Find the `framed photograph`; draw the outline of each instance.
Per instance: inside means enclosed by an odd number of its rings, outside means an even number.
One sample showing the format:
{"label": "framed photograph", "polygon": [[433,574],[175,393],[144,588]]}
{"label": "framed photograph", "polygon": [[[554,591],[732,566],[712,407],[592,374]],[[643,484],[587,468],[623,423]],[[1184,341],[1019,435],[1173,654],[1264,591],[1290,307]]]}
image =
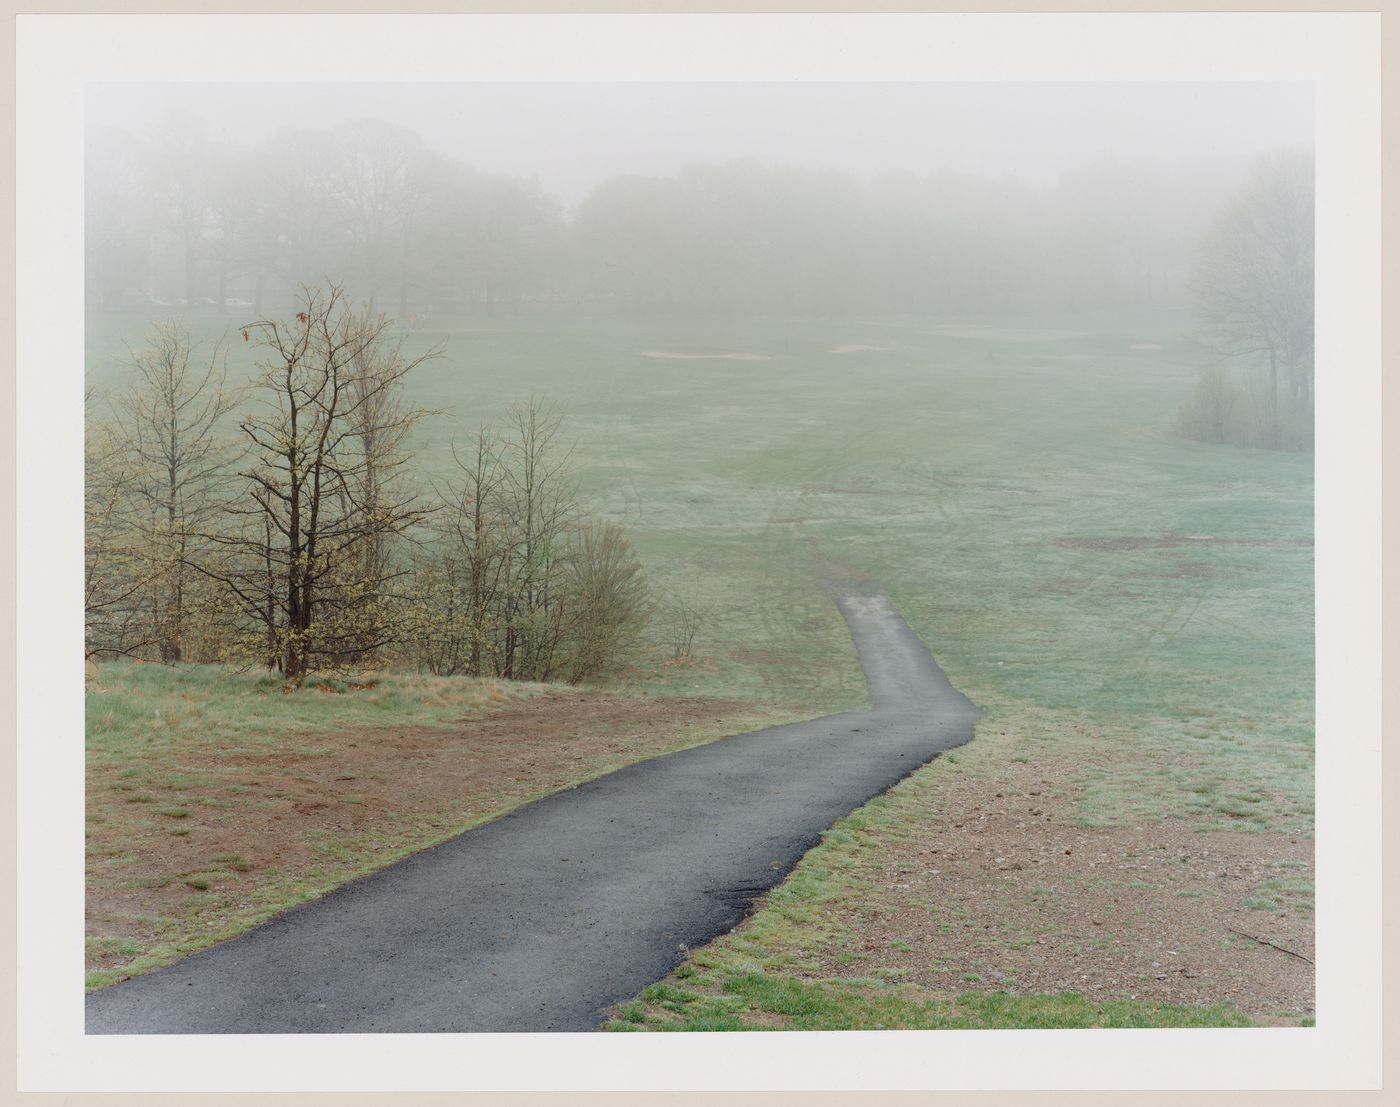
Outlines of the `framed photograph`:
{"label": "framed photograph", "polygon": [[1379,15],[1362,13],[803,15],[22,16],[18,24],[19,765],[21,1081],[31,1091],[494,1091],[1361,1088],[1379,1085],[1380,570]]}

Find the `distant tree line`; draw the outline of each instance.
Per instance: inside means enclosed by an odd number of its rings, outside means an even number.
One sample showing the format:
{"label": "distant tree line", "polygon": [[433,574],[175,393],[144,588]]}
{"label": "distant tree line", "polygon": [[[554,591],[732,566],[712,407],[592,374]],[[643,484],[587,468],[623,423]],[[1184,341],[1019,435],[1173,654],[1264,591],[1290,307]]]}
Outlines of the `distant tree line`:
{"label": "distant tree line", "polygon": [[1247,182],[1225,204],[1197,244],[1190,286],[1199,324],[1198,337],[1209,362],[1195,390],[1179,412],[1181,433],[1202,442],[1269,449],[1310,450],[1313,442],[1315,375],[1315,194],[1313,158],[1305,153],[1283,151],[1259,160]]}
{"label": "distant tree line", "polygon": [[221,342],[200,348],[181,324],[155,324],[146,346],[130,353],[130,381],[104,403],[89,395],[86,462],[85,607],[88,657],[120,655],[169,662],[236,662],[265,665],[296,686],[312,672],[387,663],[410,663],[435,672],[577,682],[602,675],[626,662],[652,607],[642,569],[619,527],[588,520],[572,480],[558,411],[535,397],[515,407],[503,429],[484,427],[459,457],[460,479],[437,491],[423,487],[407,444],[408,432],[430,413],[406,401],[401,385],[408,373],[438,353],[406,358],[386,316],[355,306],[340,287],[307,288],[291,317],[249,323],[239,336],[255,348],[256,373],[247,387],[228,387]]}
{"label": "distant tree line", "polygon": [[174,116],[147,135],[97,128],[89,137],[86,181],[88,302],[101,309],[183,306],[257,315],[292,305],[298,288],[336,273],[348,297],[404,321],[429,313],[478,314],[599,310],[633,313],[727,312],[777,315],[838,311],[915,312],[933,310],[1177,303],[1183,295],[1192,246],[1229,187],[1218,166],[1111,164],[1083,168],[1046,187],[951,173],[888,173],[866,181],[842,172],[770,166],[751,161],[691,166],[672,176],[609,179],[569,210],[535,181],[485,172],[436,153],[409,130],[369,119],[319,131],[283,131],[246,150],[217,145],[191,120]]}

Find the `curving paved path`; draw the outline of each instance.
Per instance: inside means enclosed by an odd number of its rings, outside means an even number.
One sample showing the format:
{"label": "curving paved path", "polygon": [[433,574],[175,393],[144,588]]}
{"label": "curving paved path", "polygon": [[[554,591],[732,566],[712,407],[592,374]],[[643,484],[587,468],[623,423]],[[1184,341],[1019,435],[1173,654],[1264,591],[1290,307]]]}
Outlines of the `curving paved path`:
{"label": "curving paved path", "polygon": [[604,1009],[667,974],[681,958],[680,946],[696,947],[737,924],[755,896],[775,885],[833,822],[945,750],[969,741],[978,709],[951,685],[924,646],[883,596],[847,591],[837,596],[867,676],[873,709],[756,731],[653,759],[543,799],[269,921],[250,932],[164,969],[91,994],[86,1005],[87,1033],[586,1031],[597,1027]]}

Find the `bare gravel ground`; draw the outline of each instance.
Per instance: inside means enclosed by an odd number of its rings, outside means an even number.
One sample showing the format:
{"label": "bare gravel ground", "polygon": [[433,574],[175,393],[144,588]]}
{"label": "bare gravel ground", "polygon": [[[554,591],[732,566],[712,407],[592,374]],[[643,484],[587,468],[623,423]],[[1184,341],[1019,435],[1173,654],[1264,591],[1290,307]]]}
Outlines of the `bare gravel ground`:
{"label": "bare gravel ground", "polygon": [[[688,1019],[700,1030],[718,1002],[737,1022],[721,1028],[768,1029],[793,1025],[790,1015],[758,993],[819,987],[842,1028],[932,1024],[910,1004],[953,1013],[1001,993],[1036,1003],[1173,1005],[1177,1009],[1235,1011],[1257,1025],[1311,1024],[1314,1012],[1313,839],[1306,833],[1265,829],[1245,815],[1236,830],[1191,814],[1161,818],[1104,809],[1087,780],[1098,763],[1117,763],[1128,772],[1152,753],[1087,725],[1059,735],[1047,719],[1008,713],[985,716],[971,745],[944,755],[840,822],[743,924],[702,950],[634,1004],[619,1007],[609,1029],[669,1029]],[[667,1007],[666,996],[681,991],[692,997]],[[758,988],[748,1005],[732,999]]]}
{"label": "bare gravel ground", "polygon": [[1007,763],[985,774],[946,772],[937,764],[898,789],[904,799],[902,826],[882,828],[853,875],[871,885],[855,907],[848,936],[817,952],[811,976],[850,976],[853,966],[875,966],[902,982],[941,992],[1004,990],[1017,994],[1078,992],[1093,1000],[1142,999],[1194,1006],[1228,1002],[1258,1022],[1294,1024],[1313,1013],[1312,840],[1299,836],[1261,831],[1198,832],[1182,819],[1102,828],[1074,826],[1077,764],[1066,758],[1048,758],[1034,762]]}

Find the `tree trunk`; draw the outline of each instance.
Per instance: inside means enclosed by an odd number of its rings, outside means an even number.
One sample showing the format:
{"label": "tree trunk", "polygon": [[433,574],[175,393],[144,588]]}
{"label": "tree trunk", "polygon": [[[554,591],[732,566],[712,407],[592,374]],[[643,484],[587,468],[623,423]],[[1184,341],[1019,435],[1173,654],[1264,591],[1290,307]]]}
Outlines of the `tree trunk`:
{"label": "tree trunk", "polygon": [[1278,361],[1276,352],[1271,348],[1269,352],[1270,374],[1270,382],[1268,404],[1270,447],[1274,449],[1278,449],[1280,439],[1278,405]]}
{"label": "tree trunk", "polygon": [[[162,660],[169,663],[182,661],[181,639],[182,635],[183,581],[183,570],[186,545],[182,536],[170,562],[169,598],[166,606],[167,612],[160,638],[160,651]],[[179,525],[176,503],[179,495],[179,473],[172,459],[167,474],[168,484],[167,488],[166,521],[171,541],[174,541]],[[170,434],[175,435],[173,422]],[[175,451],[171,449],[172,458]]]}
{"label": "tree trunk", "polygon": [[308,650],[310,641],[309,632],[311,624],[309,596],[310,585],[300,581],[294,581],[289,584],[288,595],[288,629],[283,670],[285,680],[291,685],[300,685],[309,670]]}

